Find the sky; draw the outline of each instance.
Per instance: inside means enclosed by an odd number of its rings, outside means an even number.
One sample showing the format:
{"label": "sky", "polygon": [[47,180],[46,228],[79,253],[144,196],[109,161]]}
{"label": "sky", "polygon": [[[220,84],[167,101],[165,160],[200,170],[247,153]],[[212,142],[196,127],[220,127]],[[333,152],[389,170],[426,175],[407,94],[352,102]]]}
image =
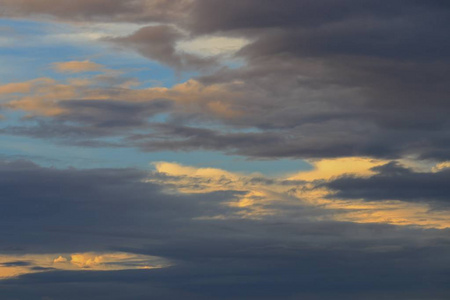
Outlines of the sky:
{"label": "sky", "polygon": [[298,299],[313,300],[370,299],[444,300],[450,298],[450,81],[450,3],[440,0],[392,1],[358,0],[123,0],[0,0],[0,298],[5,300],[138,299]]}

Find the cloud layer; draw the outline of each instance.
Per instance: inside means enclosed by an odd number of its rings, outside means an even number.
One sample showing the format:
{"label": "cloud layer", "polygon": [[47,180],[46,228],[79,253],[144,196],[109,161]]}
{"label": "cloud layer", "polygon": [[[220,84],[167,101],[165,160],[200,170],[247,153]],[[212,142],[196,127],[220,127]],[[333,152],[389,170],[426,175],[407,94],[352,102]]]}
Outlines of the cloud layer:
{"label": "cloud layer", "polygon": [[[448,93],[448,43],[445,30],[448,26],[448,7],[440,1],[418,1],[407,4],[402,1],[394,1],[384,6],[375,1],[343,1],[339,2],[285,1],[282,5],[268,1],[197,1],[130,1],[108,5],[105,11],[103,1],[80,2],[75,5],[51,1],[41,1],[33,4],[28,1],[3,1],[4,16],[27,17],[54,16],[60,21],[72,22],[76,21],[143,22],[142,28],[126,36],[113,36],[103,39],[177,69],[210,69],[207,73],[200,74],[196,79],[197,93],[175,87],[159,95],[168,100],[189,99],[189,104],[172,113],[177,125],[169,118],[163,128],[172,128],[164,143],[141,141],[138,146],[145,151],[202,148],[216,150],[227,149],[234,153],[255,157],[333,157],[361,155],[383,158],[398,158],[412,155],[420,158],[448,160]],[[179,43],[209,36],[246,38],[250,43],[234,54],[234,58],[245,62],[237,68],[224,67],[217,69],[218,59],[185,52],[177,47]],[[117,94],[130,93],[130,99],[138,97],[135,90],[117,90],[110,86],[101,92],[103,100],[114,100]],[[153,101],[155,93],[151,90],[140,90],[143,101]],[[212,120],[223,127],[206,134],[204,130]],[[245,130],[241,137],[249,143],[241,143],[232,131]],[[58,111],[59,100],[66,100],[62,94],[49,108]],[[198,128],[185,137],[183,131],[175,128]],[[158,25],[145,26],[145,22],[158,22]],[[76,101],[79,95],[67,96]],[[258,131],[263,132],[264,138],[259,137]],[[21,105],[11,104],[21,110]]]}
{"label": "cloud layer", "polygon": [[[437,0],[416,1],[296,0],[144,0],[112,1],[0,0],[1,39],[15,51],[0,55],[3,64],[17,54],[28,72],[19,78],[12,73],[0,84],[0,139],[15,138],[19,143],[31,137],[49,145],[63,146],[78,151],[95,148],[107,155],[114,149],[147,153],[167,154],[202,151],[202,167],[185,165],[172,161],[153,161],[153,171],[136,168],[57,168],[24,161],[0,160],[0,288],[4,299],[149,299],[234,299],[449,299],[449,260],[450,101],[450,43],[448,38],[450,4]],[[208,150],[252,160],[307,159],[313,169],[271,176],[208,167]],[[84,50],[76,53],[58,45],[63,39]],[[22,143],[8,149],[33,148],[34,144]],[[64,165],[77,165],[73,159]],[[35,63],[45,57],[46,63]]]}
{"label": "cloud layer", "polygon": [[[0,267],[2,271],[27,267],[32,263],[39,266],[47,266],[44,262],[49,253],[81,253],[70,258],[80,265],[91,264],[93,269],[89,273],[40,269],[35,273],[0,282],[6,297],[37,299],[44,297],[74,299],[88,295],[95,299],[105,299],[104,291],[122,288],[112,298],[119,299],[130,297],[141,299],[154,291],[163,299],[178,297],[193,299],[265,298],[270,299],[296,297],[327,299],[357,299],[365,295],[376,298],[377,293],[388,295],[388,299],[418,297],[422,294],[432,295],[438,299],[448,292],[446,280],[448,253],[448,230],[425,229],[368,223],[362,224],[323,219],[319,216],[331,216],[328,209],[308,207],[281,193],[267,192],[271,185],[301,185],[301,182],[265,182],[261,179],[253,178],[246,183],[238,175],[214,169],[201,170],[169,164],[158,164],[157,173],[149,174],[135,169],[96,169],[88,170],[43,168],[27,162],[2,162],[0,169],[1,198],[4,208],[1,219],[2,236],[7,237],[0,250],[11,257]],[[130,253],[124,266],[133,263],[133,254],[142,254],[162,257],[173,266],[157,270],[115,271],[99,274],[95,273],[99,255],[85,253],[93,251],[107,253],[120,251]],[[246,189],[253,189],[254,203],[249,202],[245,205],[229,205],[243,196]],[[254,208],[256,213],[263,206],[273,209],[269,214],[249,215],[239,213]],[[76,281],[81,288],[75,292],[69,286]],[[52,281],[52,289],[47,289],[42,283]],[[183,187],[176,193],[169,191],[174,187]],[[59,261],[71,256],[62,254]],[[256,191],[264,192],[257,197]]]}

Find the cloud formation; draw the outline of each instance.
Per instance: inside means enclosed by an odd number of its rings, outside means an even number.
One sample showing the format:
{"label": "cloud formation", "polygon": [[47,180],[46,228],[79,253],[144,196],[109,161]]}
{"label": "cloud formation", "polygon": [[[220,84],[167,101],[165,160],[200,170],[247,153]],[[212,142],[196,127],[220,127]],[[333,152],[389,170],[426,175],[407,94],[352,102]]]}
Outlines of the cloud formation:
{"label": "cloud formation", "polygon": [[[214,150],[229,149],[234,153],[261,158],[294,157],[298,158],[319,157],[368,156],[379,158],[398,158],[413,156],[422,159],[447,160],[449,152],[447,148],[449,131],[447,96],[448,94],[448,43],[445,30],[448,26],[448,7],[440,1],[420,1],[407,4],[401,1],[394,1],[388,5],[381,5],[376,1],[367,1],[363,4],[357,1],[286,1],[281,5],[268,1],[192,1],[129,1],[107,5],[107,10],[97,9],[105,4],[101,1],[81,2],[67,7],[52,1],[45,1],[33,4],[28,1],[3,1],[5,16],[27,17],[45,14],[54,16],[60,21],[98,21],[142,23],[142,27],[130,35],[101,38],[125,49],[129,49],[179,70],[189,68],[208,71],[199,75],[194,82],[200,87],[195,95],[186,90],[191,108],[197,106],[194,112],[186,106],[174,113],[178,127],[197,127],[199,134],[218,115],[216,124],[228,127],[214,129],[204,146],[202,136],[194,136],[180,143],[177,136],[164,138],[169,142],[160,143],[150,142],[154,147],[140,146],[144,150],[180,149],[205,148]],[[177,43],[210,37],[241,38],[250,41],[232,56],[244,62],[237,67],[222,67],[213,71],[207,67],[218,63],[215,58],[206,57],[180,50]],[[245,129],[244,140],[254,140],[254,145],[238,142],[230,131]],[[165,98],[178,98],[174,93],[180,86],[163,93]],[[118,91],[112,87],[103,97],[114,98]],[[52,96],[55,100],[77,96],[60,94]],[[153,91],[141,91],[151,102]],[[267,139],[254,138],[258,131],[263,132]],[[174,127],[168,121],[166,127]],[[137,92],[121,90],[130,94]]]}
{"label": "cloud formation", "polygon": [[377,172],[372,176],[364,178],[359,177],[345,176],[335,179],[325,185],[328,187],[337,191],[336,197],[355,199],[364,199],[369,201],[386,200],[418,201],[431,202],[435,201],[440,205],[448,206],[450,191],[448,184],[450,173],[450,168],[444,168],[435,172],[415,172],[394,162],[372,169]]}
{"label": "cloud formation", "polygon": [[121,1],[95,0],[91,1],[86,0],[78,1],[74,3],[66,1],[46,0],[41,1],[23,0],[16,1],[10,0],[2,0],[0,3],[4,9],[2,11],[2,15],[6,17],[32,17],[36,18],[43,17],[52,17],[56,18],[60,21],[79,22],[87,21],[128,22],[140,22],[163,21],[167,19],[172,19],[179,16],[191,1],[189,0],[177,0],[168,2],[163,0],[140,1],[142,0]]}
{"label": "cloud formation", "polygon": [[164,25],[157,25],[144,27],[128,36],[112,38],[106,38],[105,40],[126,48],[132,48],[144,56],[168,65],[178,70],[201,69],[210,68],[218,64],[213,57],[207,58],[180,51],[175,45],[187,37],[179,30],[172,26]]}
{"label": "cloud formation", "polygon": [[[388,293],[393,298],[424,294],[443,295],[449,291],[442,278],[448,258],[448,230],[425,229],[368,223],[362,224],[317,218],[330,213],[322,209],[312,209],[266,189],[271,186],[255,178],[242,181],[243,176],[212,169],[197,170],[170,164],[157,164],[158,173],[152,174],[133,169],[96,169],[86,170],[45,168],[26,162],[1,162],[0,169],[1,198],[4,208],[0,221],[2,234],[7,237],[0,250],[9,258],[1,268],[27,268],[39,266],[34,274],[23,275],[17,279],[0,281],[5,296],[22,298],[47,297],[79,297],[90,294],[93,299],[104,299],[102,291],[117,285],[128,290],[133,286],[128,297],[144,297],[154,289],[165,299],[184,296],[188,299],[210,298],[215,299],[248,298],[310,297],[314,294],[322,299],[357,298],[364,294]],[[136,261],[132,258],[135,254],[157,256],[169,261],[172,267],[155,270],[103,271],[101,276],[93,270],[86,273],[41,269],[50,266],[58,269],[58,264],[66,264],[69,256],[64,253],[86,253],[82,258],[79,254],[70,256],[76,267],[96,266],[100,258],[90,252],[109,253],[118,251],[128,253],[124,268]],[[228,204],[241,196],[244,189],[259,189],[266,186],[265,194],[253,198],[254,202],[241,207]],[[253,218],[235,214],[258,204],[273,208],[272,213]],[[187,183],[196,178],[197,185],[209,187],[201,192],[189,190]],[[42,258],[48,257],[48,253],[63,253],[52,257],[50,265],[42,264]],[[176,193],[170,190],[177,181],[186,188]],[[277,181],[272,186],[297,185],[302,183]],[[69,287],[73,281],[84,288],[74,291]],[[41,284],[49,281],[53,283],[50,290]],[[125,295],[119,291],[114,297],[119,300]],[[215,189],[216,184],[222,187],[220,192]],[[429,274],[424,281],[423,272]],[[282,274],[290,274],[289,280]],[[348,276],[342,278],[342,271]]]}
{"label": "cloud formation", "polygon": [[53,254],[21,255],[0,255],[0,280],[16,278],[23,275],[44,272],[54,272],[60,270],[78,271],[82,270],[87,271],[111,271],[141,269],[151,269],[165,267],[169,266],[168,262],[155,257],[117,252],[118,253],[93,253]]}
{"label": "cloud formation", "polygon": [[103,70],[103,66],[99,64],[86,60],[84,61],[72,61],[55,63],[54,62],[53,67],[56,71],[64,73],[77,73],[90,72],[101,71]]}
{"label": "cloud formation", "polygon": [[[41,23],[53,29],[62,23],[61,35],[103,26],[121,30],[105,30],[100,34],[85,32],[99,53],[89,56],[84,51],[46,62],[44,75],[9,76],[0,83],[0,139],[30,137],[70,147],[95,147],[108,154],[109,147],[137,149],[142,152],[214,151],[251,159],[307,159],[313,170],[273,176],[186,165],[167,161],[154,162],[154,171],[132,168],[91,169],[43,167],[29,161],[0,161],[0,288],[4,299],[146,299],[150,296],[164,299],[449,299],[449,250],[450,110],[449,3],[438,0],[417,1],[295,0],[144,0],[112,1],[0,0],[0,17],[33,34],[34,40],[21,44],[17,38],[13,45],[19,49],[42,40],[41,31],[28,28]],[[177,78],[158,85],[153,82],[173,74]],[[139,62],[139,70],[128,68],[128,60]],[[33,50],[33,61],[41,59],[43,51]],[[2,38],[17,34],[0,28]],[[230,49],[212,49],[229,45]],[[124,56],[127,62],[116,62]],[[143,78],[157,73],[156,78]]]}

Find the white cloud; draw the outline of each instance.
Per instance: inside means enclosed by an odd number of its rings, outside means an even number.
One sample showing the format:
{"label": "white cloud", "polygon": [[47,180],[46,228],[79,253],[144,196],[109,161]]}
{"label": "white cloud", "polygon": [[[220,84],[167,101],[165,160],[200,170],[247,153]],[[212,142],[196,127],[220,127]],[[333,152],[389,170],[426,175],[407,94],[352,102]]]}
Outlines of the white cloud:
{"label": "white cloud", "polygon": [[223,55],[231,54],[239,50],[246,45],[251,42],[247,40],[242,38],[235,38],[216,36],[203,36],[190,40],[182,41],[177,44],[178,50],[187,52],[195,54],[202,56],[206,56]]}

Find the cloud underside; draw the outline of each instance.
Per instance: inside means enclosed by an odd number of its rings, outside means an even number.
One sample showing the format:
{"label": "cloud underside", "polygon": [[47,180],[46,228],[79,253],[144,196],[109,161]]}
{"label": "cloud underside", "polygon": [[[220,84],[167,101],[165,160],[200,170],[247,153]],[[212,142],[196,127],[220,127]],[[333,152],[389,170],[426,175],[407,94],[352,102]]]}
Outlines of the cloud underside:
{"label": "cloud underside", "polygon": [[[133,169],[94,169],[88,170],[43,168],[25,161],[0,163],[1,200],[4,208],[0,213],[1,235],[8,237],[2,244],[0,273],[5,276],[22,275],[13,279],[4,278],[0,284],[5,295],[28,299],[35,297],[62,297],[69,299],[90,295],[95,299],[103,299],[105,290],[125,289],[128,297],[144,297],[154,290],[163,300],[181,296],[190,299],[204,299],[306,297],[318,296],[322,299],[359,298],[366,294],[375,300],[377,294],[391,295],[389,299],[426,293],[438,296],[449,293],[445,275],[449,258],[447,229],[428,229],[411,226],[396,226],[383,223],[338,221],[335,216],[352,209],[349,205],[340,213],[337,206],[316,202],[322,198],[311,189],[311,181],[277,180],[228,172],[216,169],[201,169],[160,162],[152,174]],[[354,214],[367,215],[368,207],[352,208]],[[76,291],[70,288],[74,281],[83,288]],[[408,208],[398,215],[408,218]],[[50,281],[53,288],[47,289],[42,284]],[[115,299],[126,296],[118,292]],[[299,193],[292,192],[295,186]],[[82,269],[90,272],[73,271]]]}

